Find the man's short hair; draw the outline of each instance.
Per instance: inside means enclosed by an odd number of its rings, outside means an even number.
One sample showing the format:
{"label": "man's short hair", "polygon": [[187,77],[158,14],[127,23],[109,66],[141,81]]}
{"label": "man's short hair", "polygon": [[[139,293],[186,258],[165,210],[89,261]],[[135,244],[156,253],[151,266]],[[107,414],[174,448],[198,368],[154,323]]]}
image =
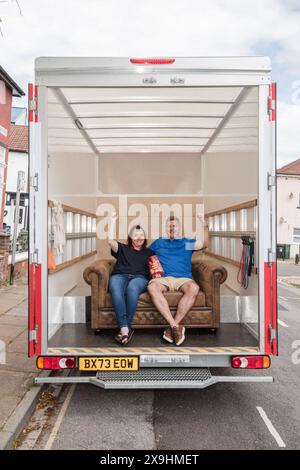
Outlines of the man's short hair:
{"label": "man's short hair", "polygon": [[181,222],[180,221],[179,217],[172,215],[170,215],[166,220],[166,224],[168,224],[170,222],[175,221],[180,225]]}

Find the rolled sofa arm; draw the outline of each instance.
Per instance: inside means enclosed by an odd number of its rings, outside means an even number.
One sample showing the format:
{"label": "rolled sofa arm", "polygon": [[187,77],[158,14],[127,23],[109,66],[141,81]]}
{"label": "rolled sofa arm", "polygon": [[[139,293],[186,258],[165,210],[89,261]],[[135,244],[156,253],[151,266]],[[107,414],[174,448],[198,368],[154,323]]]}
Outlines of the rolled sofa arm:
{"label": "rolled sofa arm", "polygon": [[101,259],[95,261],[84,270],[83,275],[84,280],[92,287],[92,302],[98,302],[98,307],[103,307],[105,303],[105,297],[107,293],[109,280],[115,264],[115,260],[111,259]]}
{"label": "rolled sofa arm", "polygon": [[208,306],[213,306],[217,303],[219,303],[219,297],[220,285],[226,281],[227,277],[227,270],[221,265],[212,260],[208,260],[205,258],[197,258],[192,264],[192,272],[194,280],[196,281],[200,288],[204,293],[206,298],[206,302]]}

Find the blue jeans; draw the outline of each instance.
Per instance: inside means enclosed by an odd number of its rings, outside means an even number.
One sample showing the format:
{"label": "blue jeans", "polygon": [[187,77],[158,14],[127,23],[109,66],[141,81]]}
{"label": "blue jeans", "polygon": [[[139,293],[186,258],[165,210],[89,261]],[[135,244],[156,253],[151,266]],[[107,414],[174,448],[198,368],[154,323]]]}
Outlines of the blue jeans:
{"label": "blue jeans", "polygon": [[130,328],[136,310],[139,297],[141,293],[145,292],[148,284],[147,278],[141,275],[123,274],[115,274],[110,277],[109,286],[109,291],[111,295],[113,307],[116,314],[117,320],[120,328],[126,327]]}

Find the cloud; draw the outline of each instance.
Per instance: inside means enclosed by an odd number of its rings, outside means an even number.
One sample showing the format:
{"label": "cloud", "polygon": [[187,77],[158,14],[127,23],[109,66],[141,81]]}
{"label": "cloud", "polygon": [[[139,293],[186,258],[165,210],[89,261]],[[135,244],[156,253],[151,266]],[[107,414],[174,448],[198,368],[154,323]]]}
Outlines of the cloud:
{"label": "cloud", "polygon": [[[18,0],[24,15],[20,17],[16,2],[0,3],[0,15],[4,37],[0,39],[0,63],[26,91],[28,81],[33,80],[34,70],[34,58],[40,56],[157,56],[254,55],[271,55],[272,61],[279,70],[284,70],[283,78],[294,76],[295,80],[300,78],[300,62],[297,58],[300,52],[300,19],[299,2],[295,0],[252,0],[251,4],[240,0],[213,0],[209,2],[200,0],[30,0]],[[288,126],[280,126],[280,141],[288,143],[286,148],[283,144],[282,149],[288,148],[294,156],[298,151],[298,145]],[[280,108],[281,121],[286,123],[290,117],[283,114],[291,110],[283,102]],[[281,74],[278,80],[280,89]]]}

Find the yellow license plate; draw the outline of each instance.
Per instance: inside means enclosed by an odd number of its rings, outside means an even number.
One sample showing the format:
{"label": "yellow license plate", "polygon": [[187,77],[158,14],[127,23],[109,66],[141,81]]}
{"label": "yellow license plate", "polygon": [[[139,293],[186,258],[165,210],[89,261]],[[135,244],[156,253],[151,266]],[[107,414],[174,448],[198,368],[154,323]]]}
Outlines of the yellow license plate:
{"label": "yellow license plate", "polygon": [[79,370],[84,371],[139,371],[139,356],[104,356],[102,357],[79,357]]}

